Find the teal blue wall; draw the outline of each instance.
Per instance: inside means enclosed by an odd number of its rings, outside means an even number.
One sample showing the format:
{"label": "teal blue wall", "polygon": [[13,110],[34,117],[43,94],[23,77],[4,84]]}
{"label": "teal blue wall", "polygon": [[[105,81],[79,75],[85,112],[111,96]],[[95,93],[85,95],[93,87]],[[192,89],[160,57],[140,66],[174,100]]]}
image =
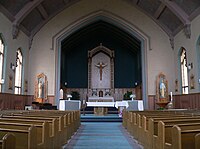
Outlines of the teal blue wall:
{"label": "teal blue wall", "polygon": [[72,88],[88,88],[88,51],[98,46],[102,43],[106,47],[112,50],[114,50],[115,54],[114,65],[114,84],[115,88],[130,88],[135,87],[135,82],[141,83],[141,62],[140,43],[134,38],[118,29],[118,30],[112,26],[107,24],[103,25],[96,24],[95,28],[93,27],[94,25],[82,30],[77,32],[66,39],[62,42],[61,55],[61,82],[63,86],[65,81],[67,83],[67,87]]}

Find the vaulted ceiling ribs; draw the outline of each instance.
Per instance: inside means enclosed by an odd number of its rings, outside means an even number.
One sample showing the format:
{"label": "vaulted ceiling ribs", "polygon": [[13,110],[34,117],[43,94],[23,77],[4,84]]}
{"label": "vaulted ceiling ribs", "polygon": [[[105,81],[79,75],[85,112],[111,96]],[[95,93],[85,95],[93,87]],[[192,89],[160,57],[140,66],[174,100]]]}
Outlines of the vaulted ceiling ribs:
{"label": "vaulted ceiling ribs", "polygon": [[[21,30],[25,33],[32,39],[33,37],[40,29],[44,25],[52,18],[60,12],[70,6],[79,1],[80,0],[19,0],[15,1],[11,0],[0,0],[0,11],[8,17],[13,23],[13,38],[17,38],[19,30]],[[191,20],[195,18],[196,16],[200,14],[200,0],[122,0],[127,2],[135,7],[147,15],[161,27],[168,35],[172,42],[174,37],[180,30],[184,29],[185,34],[188,39],[191,35],[190,24],[191,26]],[[173,48],[173,41],[172,43]]]}

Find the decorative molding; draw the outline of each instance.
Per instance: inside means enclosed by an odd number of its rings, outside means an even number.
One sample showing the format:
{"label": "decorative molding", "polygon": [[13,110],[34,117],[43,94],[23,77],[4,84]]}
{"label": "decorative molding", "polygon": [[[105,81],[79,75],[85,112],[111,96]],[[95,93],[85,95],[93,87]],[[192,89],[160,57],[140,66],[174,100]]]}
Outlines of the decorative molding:
{"label": "decorative molding", "polygon": [[[16,33],[16,26],[20,27],[19,26],[20,24],[26,16],[28,16],[30,12],[34,9],[43,1],[45,0],[33,0],[35,1],[31,1],[24,6],[15,16],[15,19],[13,23],[13,39],[16,39],[18,35],[19,31],[17,31]],[[19,28],[17,29],[19,30]]]}
{"label": "decorative molding", "polygon": [[186,36],[186,38],[190,39],[191,35],[191,24],[185,24],[184,28],[184,32]]}
{"label": "decorative molding", "polygon": [[37,8],[41,15],[43,19],[47,19],[49,17],[45,9],[42,5],[43,4],[39,4]]}
{"label": "decorative molding", "polygon": [[130,3],[130,2],[126,0],[128,2],[131,4],[140,11],[142,12],[153,20],[168,36],[171,36],[172,35],[172,31],[165,25],[161,22],[159,21],[151,15],[145,11],[137,5],[134,3]]}
{"label": "decorative molding", "polygon": [[16,39],[18,35],[19,31],[19,25],[15,24],[13,24],[12,33],[13,39]]}
{"label": "decorative molding", "polygon": [[170,44],[172,49],[174,50],[174,36],[170,36],[169,38]]}
{"label": "decorative molding", "polygon": [[29,38],[29,49],[31,49],[33,38],[31,35]]}
{"label": "decorative molding", "polygon": [[12,23],[15,19],[15,18],[5,7],[0,4],[0,12],[2,12]]}
{"label": "decorative molding", "polygon": [[65,4],[65,6],[63,8],[59,9],[55,12],[52,14],[48,16],[48,18],[43,21],[36,26],[31,32],[31,36],[33,36],[34,37],[40,29],[54,17],[59,13],[68,7],[80,1],[81,0],[75,0],[71,1],[69,0],[69,2]]}
{"label": "decorative molding", "polygon": [[190,38],[191,34],[191,26],[190,28],[191,20],[190,22],[189,17],[186,12],[177,5],[174,1],[164,0],[160,0],[163,4],[167,6],[167,8],[169,8],[172,12],[173,14],[177,16],[177,18],[179,18],[184,25],[185,26],[184,29],[185,34],[187,38]]}
{"label": "decorative molding", "polygon": [[165,6],[162,2],[154,14],[154,16],[156,19],[160,19],[159,18],[165,9],[166,8],[166,4]]}
{"label": "decorative molding", "polygon": [[[102,45],[102,43],[99,44],[101,45],[93,49],[88,51],[88,85],[88,89],[95,88],[108,88],[113,89],[114,85],[114,51],[107,48]],[[104,63],[106,60],[107,65],[108,65],[105,70],[110,70],[110,74],[107,73],[103,73],[102,75],[107,76],[104,80],[101,80],[101,73],[100,76],[100,83],[97,78],[94,78],[94,76],[99,76],[97,72],[95,71],[94,62],[92,61],[99,61],[100,59],[100,63]],[[96,75],[93,76],[94,72]],[[111,80],[110,81],[110,82],[107,81]],[[110,60],[107,59],[109,58]],[[110,80],[105,80],[108,79]],[[103,68],[99,68],[101,69]],[[103,70],[99,70],[101,71]]]}

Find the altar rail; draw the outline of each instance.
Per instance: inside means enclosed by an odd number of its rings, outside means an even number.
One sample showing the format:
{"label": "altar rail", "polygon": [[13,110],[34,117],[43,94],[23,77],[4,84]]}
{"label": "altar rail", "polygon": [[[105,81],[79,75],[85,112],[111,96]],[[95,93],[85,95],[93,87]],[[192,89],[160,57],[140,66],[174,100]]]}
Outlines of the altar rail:
{"label": "altar rail", "polygon": [[[90,88],[88,91],[88,88],[66,88],[62,89],[64,90],[64,99],[67,99],[66,95],[71,93],[73,91],[78,91],[76,92],[80,93],[80,99],[83,100],[87,100],[88,98],[88,97],[92,96],[92,91]],[[135,94],[136,92],[136,88],[116,88],[114,89],[110,89],[110,96],[115,97],[113,98],[117,101],[123,100],[123,98],[124,94],[128,91],[133,91],[131,92]],[[100,90],[105,91],[108,89],[104,88],[106,89],[101,88],[103,89],[97,89],[97,91],[98,92]],[[142,98],[140,97],[139,97],[137,98]],[[98,93],[97,94],[98,97]],[[103,96],[105,96],[104,94]]]}

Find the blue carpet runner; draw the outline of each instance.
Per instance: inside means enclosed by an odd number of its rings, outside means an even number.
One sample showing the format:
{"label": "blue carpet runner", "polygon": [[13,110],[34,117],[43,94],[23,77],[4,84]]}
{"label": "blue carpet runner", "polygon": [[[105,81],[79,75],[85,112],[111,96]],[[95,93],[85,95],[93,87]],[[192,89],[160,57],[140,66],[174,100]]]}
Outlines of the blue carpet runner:
{"label": "blue carpet runner", "polygon": [[128,135],[125,129],[123,128],[121,123],[117,122],[82,122],[82,124],[76,135],[74,135],[67,145],[66,145],[62,148],[67,149],[142,149],[142,147]]}
{"label": "blue carpet runner", "polygon": [[81,115],[81,122],[122,122],[122,118],[119,117],[118,114],[109,114],[105,116],[96,116],[93,114],[87,114],[85,115]]}

